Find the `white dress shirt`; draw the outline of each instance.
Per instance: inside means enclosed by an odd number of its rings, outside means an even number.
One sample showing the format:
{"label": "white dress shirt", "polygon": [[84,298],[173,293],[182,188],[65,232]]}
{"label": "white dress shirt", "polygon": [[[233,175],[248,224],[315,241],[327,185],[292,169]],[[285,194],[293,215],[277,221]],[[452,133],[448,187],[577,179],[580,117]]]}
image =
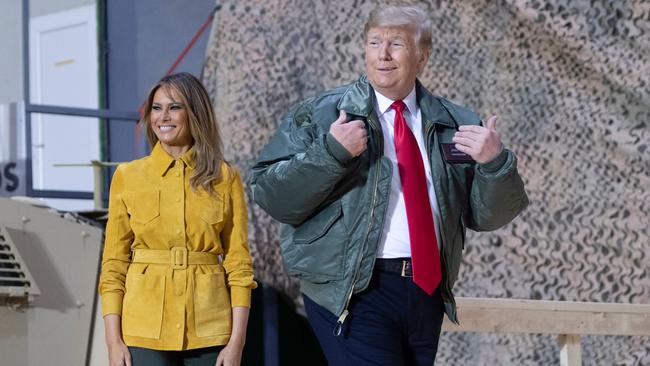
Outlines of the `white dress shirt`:
{"label": "white dress shirt", "polygon": [[[384,156],[391,160],[393,170],[390,194],[382,235],[378,248],[377,258],[390,258],[411,257],[408,223],[394,140],[394,126],[395,110],[390,107],[394,101],[375,91],[377,103],[375,106],[382,130],[384,145]],[[432,180],[431,167],[426,149],[420,108],[417,104],[415,88],[409,94],[403,101],[407,105],[403,113],[407,124],[415,136],[424,164],[428,194],[433,216],[439,251],[441,248],[441,238],[439,229],[440,215]]]}

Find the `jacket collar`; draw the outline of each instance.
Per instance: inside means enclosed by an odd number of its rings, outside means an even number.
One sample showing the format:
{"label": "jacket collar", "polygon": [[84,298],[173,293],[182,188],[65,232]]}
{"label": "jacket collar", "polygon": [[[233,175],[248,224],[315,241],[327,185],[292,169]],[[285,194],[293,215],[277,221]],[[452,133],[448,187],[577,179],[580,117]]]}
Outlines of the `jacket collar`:
{"label": "jacket collar", "polygon": [[[377,102],[376,106],[378,107],[376,111],[378,116],[380,116],[387,112],[391,107],[394,101],[384,96],[375,90],[374,94]],[[406,108],[405,112],[415,115],[415,113],[418,109],[415,88],[415,86],[410,93],[403,99]]]}
{"label": "jacket collar", "polygon": [[367,118],[374,109],[374,91],[370,85],[365,74],[363,74],[359,79],[359,80],[351,84],[344,93],[337,106],[338,110],[344,110],[355,115]]}
{"label": "jacket collar", "polygon": [[[350,85],[344,93],[337,106],[338,110],[344,110],[355,115],[368,118],[374,109],[374,91],[368,80],[366,75],[364,74],[355,82]],[[451,117],[438,98],[433,95],[421,84],[419,80],[416,80],[416,98],[422,114],[422,119],[424,124],[435,123],[455,128],[455,124]]]}
{"label": "jacket collar", "polygon": [[[174,164],[177,161],[163,149],[158,141],[152,150],[151,155],[153,164],[156,171],[160,172],[163,177]],[[188,151],[183,154],[178,160],[184,163],[185,166],[191,169],[194,169],[195,163],[193,152],[193,146]]]}

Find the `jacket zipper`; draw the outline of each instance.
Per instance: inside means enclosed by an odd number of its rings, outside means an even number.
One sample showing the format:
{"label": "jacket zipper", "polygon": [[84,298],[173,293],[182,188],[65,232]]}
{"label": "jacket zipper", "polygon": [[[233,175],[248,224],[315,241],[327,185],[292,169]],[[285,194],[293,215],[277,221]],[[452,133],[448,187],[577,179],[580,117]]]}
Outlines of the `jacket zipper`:
{"label": "jacket zipper", "polygon": [[[371,201],[370,213],[365,238],[362,244],[362,247],[355,266],[355,274],[346,298],[344,309],[337,321],[337,323],[333,331],[333,336],[339,336],[342,332],[343,325],[349,313],[348,308],[359,274],[359,268],[361,263],[372,225],[376,202],[379,178],[381,170],[381,163],[378,163],[376,170],[373,189],[373,197]],[[379,146],[378,153],[380,158],[383,156],[383,137],[378,133],[379,129],[375,128],[374,130],[374,134],[377,139]],[[371,115],[368,119],[369,125],[372,120]]]}
{"label": "jacket zipper", "polygon": [[[432,150],[430,142],[435,125],[433,122],[427,128],[425,135],[426,135],[426,144],[427,152],[429,155],[429,160],[432,177],[433,180],[434,168],[432,159],[432,154],[433,150]],[[446,237],[445,236],[442,220],[440,220],[441,240],[442,240],[441,247],[445,248],[444,247]],[[439,208],[441,207],[438,192],[436,192],[436,198],[437,204]],[[446,171],[441,173],[444,173],[446,177]],[[434,192],[435,190],[435,183],[434,185]]]}
{"label": "jacket zipper", "polygon": [[[430,141],[433,136],[432,132],[434,131],[435,123],[431,122],[429,126],[427,127],[425,135],[426,137],[426,145],[430,160],[429,160],[432,177],[433,180],[434,168],[432,154],[433,150]],[[446,248],[446,238],[443,220],[441,216],[440,225],[439,229],[441,231],[440,235],[442,243],[441,244],[442,253],[441,257],[443,269],[447,270],[447,264],[445,252]],[[447,292],[451,295],[447,278],[445,278],[444,285]],[[440,202],[439,195],[436,191],[436,200],[439,208],[441,207]],[[440,172],[440,174],[444,174],[446,178],[446,172],[443,168],[443,172]],[[435,183],[434,185],[434,191],[435,189]],[[443,166],[444,168],[444,161]]]}
{"label": "jacket zipper", "polygon": [[[449,283],[447,276],[445,276],[445,280],[443,284],[444,288],[450,297],[449,301],[450,300],[453,306],[453,314],[451,314],[450,319],[452,322],[458,325],[459,323],[457,319],[456,306],[455,300],[451,291]],[[446,239],[442,217],[440,221],[441,238],[442,242],[440,247],[443,249],[441,257],[442,265],[445,270],[447,269],[447,257],[444,250],[446,247]],[[433,176],[433,162],[431,156],[433,151],[430,146],[431,136],[432,138],[432,132],[436,124],[432,123],[427,127],[426,133],[427,139],[426,138],[427,151],[430,157],[430,164],[432,171]],[[436,200],[438,204],[438,207],[441,207],[438,193],[436,191]],[[446,175],[447,174],[445,169],[440,173]],[[443,168],[444,166],[444,160],[443,162]],[[435,183],[434,185],[434,191],[435,189]]]}

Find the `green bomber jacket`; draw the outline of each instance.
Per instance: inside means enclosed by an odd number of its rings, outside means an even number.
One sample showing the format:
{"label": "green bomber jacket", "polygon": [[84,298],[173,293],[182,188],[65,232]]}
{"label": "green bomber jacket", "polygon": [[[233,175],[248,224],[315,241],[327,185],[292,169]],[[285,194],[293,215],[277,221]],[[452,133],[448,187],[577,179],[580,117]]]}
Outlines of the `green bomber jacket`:
{"label": "green bomber jacket", "polygon": [[[350,297],[368,287],[383,227],[390,189],[392,165],[384,155],[382,132],[375,108],[375,93],[364,74],[357,81],[305,100],[293,108],[261,153],[250,175],[253,200],[270,215],[281,223],[280,244],[285,270],[300,279],[301,291],[344,321]],[[495,159],[485,164],[472,162],[452,163],[444,159],[440,143],[450,143],[459,125],[481,125],[481,119],[469,110],[432,94],[417,81],[416,97],[421,110],[423,129],[441,221],[442,294],[447,315],[454,322],[458,322],[452,289],[458,275],[464,247],[466,228],[478,231],[494,230],[510,222],[527,206],[528,200],[522,180],[517,171],[517,160],[513,152],[506,149]],[[368,130],[368,149],[355,159],[328,133],[330,125],[337,119],[340,110],[345,110],[350,119],[363,119]]]}

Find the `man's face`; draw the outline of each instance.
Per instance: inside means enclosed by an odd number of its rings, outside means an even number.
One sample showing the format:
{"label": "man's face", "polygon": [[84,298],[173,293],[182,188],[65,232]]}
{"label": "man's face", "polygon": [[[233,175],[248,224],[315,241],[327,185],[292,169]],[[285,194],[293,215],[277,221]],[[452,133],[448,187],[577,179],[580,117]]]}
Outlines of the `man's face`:
{"label": "man's face", "polygon": [[416,42],[416,33],[411,27],[376,27],[369,29],[366,35],[365,55],[367,76],[373,88],[388,98],[395,100],[405,98],[414,87],[417,75],[424,67],[428,60],[428,52],[421,52]]}

